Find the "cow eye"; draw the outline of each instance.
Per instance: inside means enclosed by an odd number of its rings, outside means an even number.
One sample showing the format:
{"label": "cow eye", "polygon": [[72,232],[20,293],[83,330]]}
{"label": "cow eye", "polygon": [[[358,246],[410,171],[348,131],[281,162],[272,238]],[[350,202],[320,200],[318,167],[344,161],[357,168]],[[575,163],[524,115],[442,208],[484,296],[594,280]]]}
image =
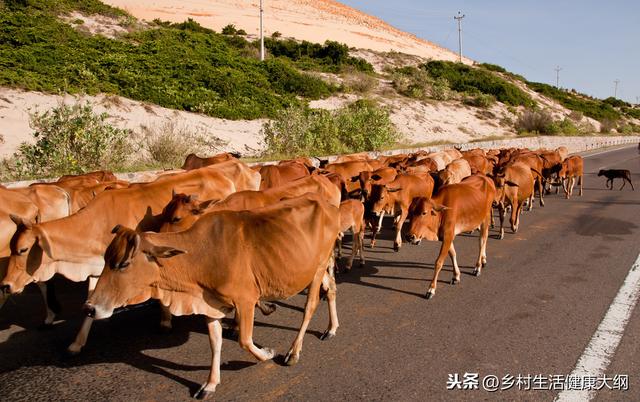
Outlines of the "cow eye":
{"label": "cow eye", "polygon": [[427,212],[426,211],[424,212],[422,212],[421,215],[424,215],[422,216],[427,215]]}
{"label": "cow eye", "polygon": [[129,260],[124,262],[120,263],[119,266],[120,269],[123,269],[129,266],[130,264]]}
{"label": "cow eye", "polygon": [[179,217],[175,217],[172,219],[172,223],[177,223],[182,219]]}
{"label": "cow eye", "polygon": [[18,250],[18,254],[22,254],[28,251],[28,247],[26,247]]}

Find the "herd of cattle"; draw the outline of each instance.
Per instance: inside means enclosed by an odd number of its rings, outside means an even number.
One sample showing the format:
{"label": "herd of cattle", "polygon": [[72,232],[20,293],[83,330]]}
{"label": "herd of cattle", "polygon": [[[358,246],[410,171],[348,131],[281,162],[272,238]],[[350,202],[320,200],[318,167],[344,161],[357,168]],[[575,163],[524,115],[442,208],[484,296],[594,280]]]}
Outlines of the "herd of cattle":
{"label": "herd of cattle", "polygon": [[89,296],[84,308],[86,317],[69,353],[79,353],[86,342],[93,320],[112,316],[114,309],[155,299],[162,305],[161,327],[170,328],[172,315],[202,314],[206,317],[212,352],[211,374],[195,397],[208,397],[220,382],[221,319],[234,310],[240,345],[262,362],[275,356],[273,350],[256,346],[252,337],[255,307],[268,315],[276,309],[269,301],[285,299],[308,289],[303,322],[284,362],[291,365],[298,361],[307,327],[318,304],[322,288],[328,300],[330,323],[322,339],[333,337],[338,327],[336,303],[336,247],[340,254],[343,235],[349,229],[353,234],[352,252],[342,269],[350,269],[356,255],[364,265],[365,229],[370,229],[370,247],[374,247],[385,215],[394,217],[394,251],[400,251],[403,239],[417,245],[423,239],[442,242],[426,297],[434,297],[444,260],[449,254],[454,268],[453,285],[461,280],[453,241],[457,234],[479,230],[479,252],[474,273],[479,276],[487,261],[487,240],[490,226],[494,225],[494,207],[500,220],[500,239],[504,236],[504,218],[509,209],[512,232],[518,231],[522,208],[533,209],[535,195],[543,207],[545,192],[562,187],[566,198],[571,197],[576,181],[582,195],[583,161],[580,156],[569,156],[565,146],[554,150],[513,149],[425,152],[371,158],[367,153],[340,156],[332,162],[302,158],[251,168],[229,153],[203,159],[190,154],[181,170],[165,172],[149,183],[130,183],[118,180],[112,173],[103,171],[60,178],[57,182],[33,184],[24,188],[0,188],[0,296],[20,293],[31,282],[39,285],[46,307],[45,325],[51,325],[60,308],[48,282],[56,273],[76,282],[89,280]]}

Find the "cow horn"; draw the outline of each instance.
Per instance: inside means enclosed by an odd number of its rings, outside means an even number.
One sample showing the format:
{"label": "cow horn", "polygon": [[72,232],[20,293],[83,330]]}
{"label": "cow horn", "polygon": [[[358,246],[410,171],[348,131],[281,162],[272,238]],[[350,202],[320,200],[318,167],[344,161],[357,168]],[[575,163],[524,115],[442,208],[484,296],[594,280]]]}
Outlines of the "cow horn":
{"label": "cow horn", "polygon": [[121,228],[122,226],[119,224],[115,225],[111,232],[113,234],[117,233]]}

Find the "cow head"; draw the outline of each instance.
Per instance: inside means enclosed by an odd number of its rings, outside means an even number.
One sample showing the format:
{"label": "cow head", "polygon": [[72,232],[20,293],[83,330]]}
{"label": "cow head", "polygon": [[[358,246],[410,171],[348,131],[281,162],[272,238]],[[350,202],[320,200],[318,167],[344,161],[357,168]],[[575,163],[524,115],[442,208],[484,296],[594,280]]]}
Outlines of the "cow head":
{"label": "cow head", "polygon": [[0,284],[0,289],[10,293],[18,293],[22,292],[25,286],[32,282],[50,279],[47,277],[42,277],[45,273],[43,267],[52,261],[48,238],[38,225],[30,221],[11,214],[11,218],[18,228],[10,240],[10,246],[11,254],[9,258],[6,275]]}
{"label": "cow head", "polygon": [[442,212],[448,209],[446,206],[440,205],[429,199],[422,197],[414,200],[410,208],[409,213],[410,225],[406,236],[408,241],[413,244],[419,244],[423,238],[432,241],[437,241],[439,237],[438,235],[442,218]]}
{"label": "cow head", "polygon": [[173,232],[185,230],[194,224],[200,215],[204,213],[205,209],[210,205],[211,201],[199,202],[197,195],[177,194],[173,193],[172,200],[164,208],[162,214],[162,224],[159,232]]}
{"label": "cow head", "polygon": [[372,185],[383,178],[377,174],[373,174],[369,171],[361,171],[358,176],[353,176],[351,179],[352,182],[359,182],[360,188],[355,190],[360,190],[360,194],[364,199],[361,201],[366,201],[371,193]]}
{"label": "cow head", "polygon": [[605,175],[605,171],[604,169],[600,169],[598,173],[598,176],[602,176]]}
{"label": "cow head", "polygon": [[394,206],[395,202],[394,194],[402,189],[400,188],[391,188],[386,185],[380,184],[372,184],[371,191],[366,204],[368,212],[376,216],[380,216],[385,211],[389,211]]}
{"label": "cow head", "polygon": [[111,231],[116,235],[107,248],[104,256],[105,266],[94,291],[85,303],[84,310],[88,316],[98,319],[109,318],[116,308],[144,302],[153,296],[154,287],[161,281],[162,260],[176,256],[185,252],[171,247],[153,245],[142,235],[131,229],[118,225]]}
{"label": "cow head", "polygon": [[494,202],[499,203],[504,202],[505,194],[518,188],[518,184],[512,181],[507,179],[504,172],[499,172],[492,176],[496,189],[496,193],[495,197]]}

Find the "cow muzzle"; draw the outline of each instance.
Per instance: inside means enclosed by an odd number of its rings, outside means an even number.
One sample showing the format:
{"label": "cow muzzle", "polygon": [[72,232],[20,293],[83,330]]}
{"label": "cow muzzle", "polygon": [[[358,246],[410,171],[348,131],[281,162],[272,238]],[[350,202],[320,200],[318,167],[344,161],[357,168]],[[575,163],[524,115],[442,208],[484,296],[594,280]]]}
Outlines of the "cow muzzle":
{"label": "cow muzzle", "polygon": [[413,234],[409,234],[406,236],[406,240],[411,244],[415,245],[419,245],[420,244],[422,239]]}
{"label": "cow muzzle", "polygon": [[85,304],[82,309],[84,314],[88,317],[93,318],[95,318],[96,314],[96,310],[95,307],[88,303],[85,303]]}

